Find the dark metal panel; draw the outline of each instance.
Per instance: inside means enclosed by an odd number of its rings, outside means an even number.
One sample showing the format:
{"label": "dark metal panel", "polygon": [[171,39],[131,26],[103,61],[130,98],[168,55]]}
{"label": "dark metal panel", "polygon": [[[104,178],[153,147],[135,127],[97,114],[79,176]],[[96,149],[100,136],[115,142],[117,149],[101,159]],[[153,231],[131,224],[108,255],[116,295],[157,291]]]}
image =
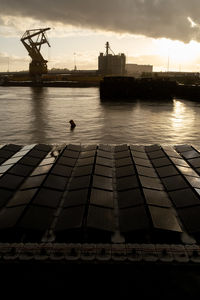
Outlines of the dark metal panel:
{"label": "dark metal panel", "polygon": [[184,189],[171,192],[169,194],[175,206],[179,208],[184,207],[196,205],[200,205],[200,199],[197,195],[193,190],[188,188],[189,189]]}
{"label": "dark metal panel", "polygon": [[91,194],[90,200],[90,204],[91,204],[95,205],[109,208],[113,208],[114,207],[113,196],[114,198],[113,192],[109,191],[102,190],[98,189],[92,189]]}
{"label": "dark metal panel", "polygon": [[90,228],[108,231],[114,231],[115,227],[115,223],[114,212],[112,209],[94,206],[92,205],[89,206],[87,221],[87,227]]}
{"label": "dark metal panel", "polygon": [[149,228],[149,219],[148,217],[145,209],[144,206],[137,206],[139,207],[134,207],[120,210],[119,221],[119,228],[121,232],[129,232],[141,230],[148,230]]}
{"label": "dark metal panel", "polygon": [[171,207],[172,205],[172,204],[167,193],[165,191],[161,191],[149,189],[144,188],[143,190],[146,200],[147,204],[150,205],[154,205],[164,207]]}
{"label": "dark metal panel", "polygon": [[118,204],[120,209],[123,208],[131,207],[139,205],[144,204],[144,197],[142,195],[141,190],[136,188],[137,189],[132,189],[125,191],[118,192]]}
{"label": "dark metal panel", "polygon": [[180,226],[176,217],[173,212],[170,208],[166,208],[151,206],[149,206],[150,213],[152,218],[153,226],[154,228],[163,230],[176,231],[181,232],[182,230]]}

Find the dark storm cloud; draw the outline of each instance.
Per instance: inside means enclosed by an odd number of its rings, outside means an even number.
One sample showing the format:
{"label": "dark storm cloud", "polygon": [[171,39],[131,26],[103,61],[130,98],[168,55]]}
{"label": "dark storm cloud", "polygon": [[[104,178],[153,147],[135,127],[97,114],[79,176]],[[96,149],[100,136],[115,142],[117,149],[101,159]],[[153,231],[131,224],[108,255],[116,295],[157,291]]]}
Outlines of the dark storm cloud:
{"label": "dark storm cloud", "polygon": [[[200,40],[199,28],[200,18],[200,4],[199,0],[114,0],[51,0],[0,0],[0,7],[1,15],[6,15],[26,17],[31,17],[41,21],[48,21],[50,27],[52,22],[60,22],[67,25],[67,24],[88,28],[105,30],[123,33],[141,34],[150,37],[159,38],[163,37],[180,40],[186,42],[192,40]],[[188,17],[192,20],[190,23]]]}

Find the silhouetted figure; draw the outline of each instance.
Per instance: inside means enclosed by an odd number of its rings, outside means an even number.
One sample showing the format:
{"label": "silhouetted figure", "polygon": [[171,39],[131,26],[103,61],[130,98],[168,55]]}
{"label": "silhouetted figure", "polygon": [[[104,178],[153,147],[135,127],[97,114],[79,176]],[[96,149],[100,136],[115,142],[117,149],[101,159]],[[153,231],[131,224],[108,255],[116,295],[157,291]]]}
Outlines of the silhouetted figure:
{"label": "silhouetted figure", "polygon": [[76,125],[73,120],[70,120],[69,122],[71,125],[71,130],[73,130],[76,126]]}

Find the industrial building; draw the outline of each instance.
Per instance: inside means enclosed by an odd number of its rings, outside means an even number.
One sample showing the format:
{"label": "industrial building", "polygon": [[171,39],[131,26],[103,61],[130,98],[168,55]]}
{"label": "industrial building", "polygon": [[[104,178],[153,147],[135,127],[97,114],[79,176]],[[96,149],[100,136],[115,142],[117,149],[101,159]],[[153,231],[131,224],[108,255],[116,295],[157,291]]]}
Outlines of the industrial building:
{"label": "industrial building", "polygon": [[147,74],[153,78],[167,78],[172,81],[175,81],[182,84],[192,84],[199,85],[200,83],[200,73],[198,72],[180,72],[171,71],[167,72],[154,72],[150,74],[151,73]]}
{"label": "industrial building", "polygon": [[[125,70],[126,61],[126,57],[124,53],[116,55],[114,53],[111,49],[108,41],[106,44],[106,53],[100,53],[99,57],[98,58],[98,73],[102,75],[125,75],[126,71]],[[109,53],[109,49],[111,53]]]}
{"label": "industrial building", "polygon": [[198,72],[179,72],[173,71],[169,71],[167,72],[154,72],[153,75],[155,77],[160,77],[171,78],[188,77],[194,77],[194,76],[199,78],[200,77],[200,73]]}
{"label": "industrial building", "polygon": [[153,66],[151,65],[146,65],[130,64],[126,64],[125,68],[126,70],[127,75],[131,75],[137,77],[141,75],[143,73],[152,73],[153,71]]}

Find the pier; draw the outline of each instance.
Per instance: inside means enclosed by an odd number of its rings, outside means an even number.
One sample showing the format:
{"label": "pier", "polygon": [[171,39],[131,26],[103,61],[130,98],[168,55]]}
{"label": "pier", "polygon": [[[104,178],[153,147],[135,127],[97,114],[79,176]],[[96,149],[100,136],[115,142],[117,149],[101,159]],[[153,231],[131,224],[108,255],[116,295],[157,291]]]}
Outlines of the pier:
{"label": "pier", "polygon": [[109,76],[104,78],[100,82],[100,98],[103,100],[114,100],[112,101],[121,100],[148,99],[151,100],[169,100],[175,98],[185,99],[192,100],[200,100],[200,85],[194,84],[180,84],[174,80],[170,80],[169,78],[140,78],[116,76]]}

